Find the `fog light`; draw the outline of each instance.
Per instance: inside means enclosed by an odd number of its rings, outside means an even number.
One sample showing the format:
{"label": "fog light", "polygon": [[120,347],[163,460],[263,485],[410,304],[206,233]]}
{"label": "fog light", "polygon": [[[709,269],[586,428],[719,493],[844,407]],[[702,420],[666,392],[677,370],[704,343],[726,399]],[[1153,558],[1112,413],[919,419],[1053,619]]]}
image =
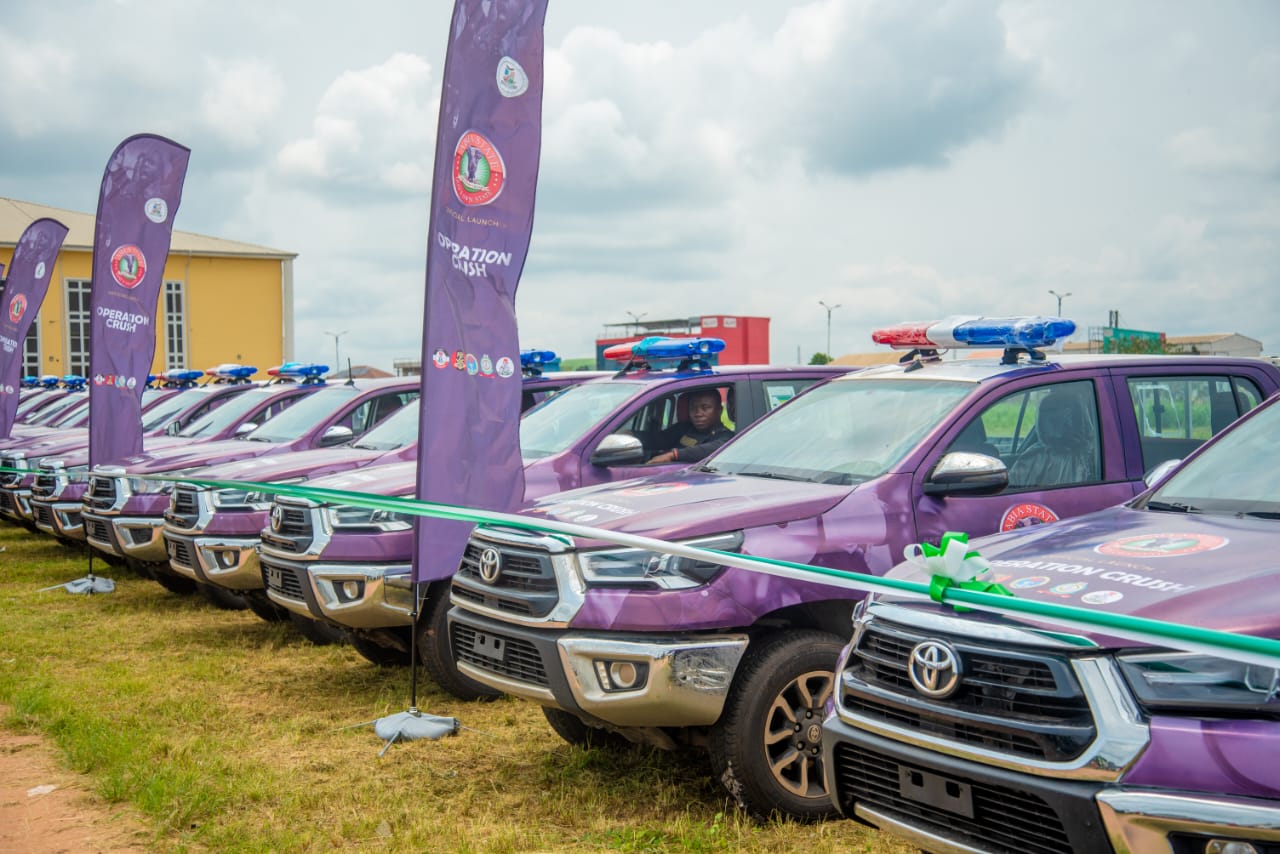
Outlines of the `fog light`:
{"label": "fog light", "polygon": [[353,580],[341,582],[340,591],[344,599],[348,601],[353,601],[357,600],[361,597],[363,584],[361,582]]}
{"label": "fog light", "polygon": [[1236,840],[1214,839],[1206,843],[1205,850],[1206,854],[1258,854],[1258,850],[1255,846],[1248,842]]}
{"label": "fog light", "polygon": [[217,552],[217,561],[221,569],[230,569],[235,567],[238,563],[239,551],[227,549],[228,550],[221,550]]}
{"label": "fog light", "polygon": [[613,684],[620,689],[627,689],[635,686],[637,678],[637,668],[633,662],[625,661],[611,663],[609,670],[609,676]]}
{"label": "fog light", "polygon": [[598,659],[593,662],[594,669],[601,687],[606,692],[626,691],[637,689],[643,686],[647,678],[648,665],[628,660],[602,660]]}

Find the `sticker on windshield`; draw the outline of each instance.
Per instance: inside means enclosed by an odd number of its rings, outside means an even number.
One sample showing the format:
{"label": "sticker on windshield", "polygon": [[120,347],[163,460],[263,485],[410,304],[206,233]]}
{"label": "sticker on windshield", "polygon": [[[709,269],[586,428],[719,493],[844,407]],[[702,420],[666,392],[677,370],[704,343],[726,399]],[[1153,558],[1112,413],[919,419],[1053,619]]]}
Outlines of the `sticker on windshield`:
{"label": "sticker on windshield", "polygon": [[1102,555],[1131,558],[1154,558],[1189,555],[1215,550],[1229,543],[1227,538],[1211,534],[1181,533],[1162,533],[1132,536],[1106,542],[1095,547],[1095,552]]}

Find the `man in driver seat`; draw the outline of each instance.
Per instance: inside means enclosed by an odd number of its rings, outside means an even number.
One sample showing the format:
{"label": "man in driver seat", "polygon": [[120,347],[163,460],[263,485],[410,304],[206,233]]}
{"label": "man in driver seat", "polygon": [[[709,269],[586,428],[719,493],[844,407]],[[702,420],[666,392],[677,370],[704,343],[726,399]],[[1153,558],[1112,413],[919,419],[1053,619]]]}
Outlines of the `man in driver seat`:
{"label": "man in driver seat", "polygon": [[685,393],[683,402],[687,403],[688,419],[678,421],[667,428],[659,435],[656,446],[670,449],[649,458],[651,463],[679,462],[695,462],[703,459],[733,436],[733,431],[721,422],[723,407],[719,391],[714,388],[705,388]]}

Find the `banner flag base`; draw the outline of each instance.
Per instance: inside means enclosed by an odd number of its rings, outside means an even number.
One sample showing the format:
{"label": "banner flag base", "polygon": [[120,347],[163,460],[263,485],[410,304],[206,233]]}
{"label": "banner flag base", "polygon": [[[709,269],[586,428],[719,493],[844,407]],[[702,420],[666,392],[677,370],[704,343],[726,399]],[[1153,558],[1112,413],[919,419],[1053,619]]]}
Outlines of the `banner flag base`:
{"label": "banner flag base", "polygon": [[51,590],[60,587],[65,588],[68,593],[89,595],[110,593],[114,591],[115,585],[111,579],[90,575],[59,585],[55,585],[42,590]]}
{"label": "banner flag base", "polygon": [[408,710],[374,720],[374,732],[386,742],[379,755],[383,755],[390,746],[397,741],[427,739],[436,740],[448,735],[456,734],[462,725],[457,718],[426,714],[411,706]]}

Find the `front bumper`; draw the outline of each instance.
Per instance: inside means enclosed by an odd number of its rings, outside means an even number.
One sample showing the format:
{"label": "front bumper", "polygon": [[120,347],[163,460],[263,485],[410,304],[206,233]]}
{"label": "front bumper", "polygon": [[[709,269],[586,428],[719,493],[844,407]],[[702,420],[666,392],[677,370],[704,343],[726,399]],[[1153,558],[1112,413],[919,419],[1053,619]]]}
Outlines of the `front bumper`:
{"label": "front bumper", "polygon": [[339,626],[360,629],[372,629],[410,626],[413,600],[409,565],[345,564],[285,560],[269,553],[261,556],[262,577],[268,599],[294,613]]}
{"label": "front bumper", "polygon": [[6,486],[0,490],[0,514],[20,522],[33,522],[32,508],[30,504],[32,493],[30,485],[25,484],[17,487]]}
{"label": "front bumper", "polygon": [[1272,801],[1127,788],[1116,783],[1048,778],[994,767],[910,745],[856,728],[832,715],[825,720],[823,746],[828,789],[836,806],[847,816],[856,817],[937,854],[967,854],[1034,850],[1048,852],[1158,852],[1203,851],[1211,839],[1250,841],[1259,851],[1280,843],[1280,804]]}
{"label": "front bumper", "polygon": [[[533,629],[482,617],[456,606],[449,611],[450,646],[460,672],[480,682],[510,694],[594,718],[619,727],[683,727],[712,725],[720,716],[735,670],[749,642],[746,634],[634,635],[594,635],[554,629]],[[612,666],[619,664],[635,675],[634,684],[622,688],[608,677]]]}
{"label": "front bumper", "polygon": [[237,591],[262,590],[264,585],[257,551],[258,537],[226,537],[186,535],[164,530],[162,534],[170,567],[178,574],[198,581]]}
{"label": "front bumper", "polygon": [[[85,520],[100,519],[112,527],[112,541],[118,555],[146,563],[168,563],[168,555],[163,538],[163,519],[154,517],[116,516],[93,517],[84,513]],[[99,545],[91,530],[89,538],[94,545]]]}
{"label": "front bumper", "polygon": [[115,528],[113,524],[114,516],[104,516],[82,509],[81,517],[86,540],[90,546],[111,555],[124,558],[125,553],[117,541]]}
{"label": "front bumper", "polygon": [[31,504],[33,522],[39,530],[62,539],[85,541],[85,532],[81,513],[83,505],[81,501],[47,501],[37,497],[32,497]]}

